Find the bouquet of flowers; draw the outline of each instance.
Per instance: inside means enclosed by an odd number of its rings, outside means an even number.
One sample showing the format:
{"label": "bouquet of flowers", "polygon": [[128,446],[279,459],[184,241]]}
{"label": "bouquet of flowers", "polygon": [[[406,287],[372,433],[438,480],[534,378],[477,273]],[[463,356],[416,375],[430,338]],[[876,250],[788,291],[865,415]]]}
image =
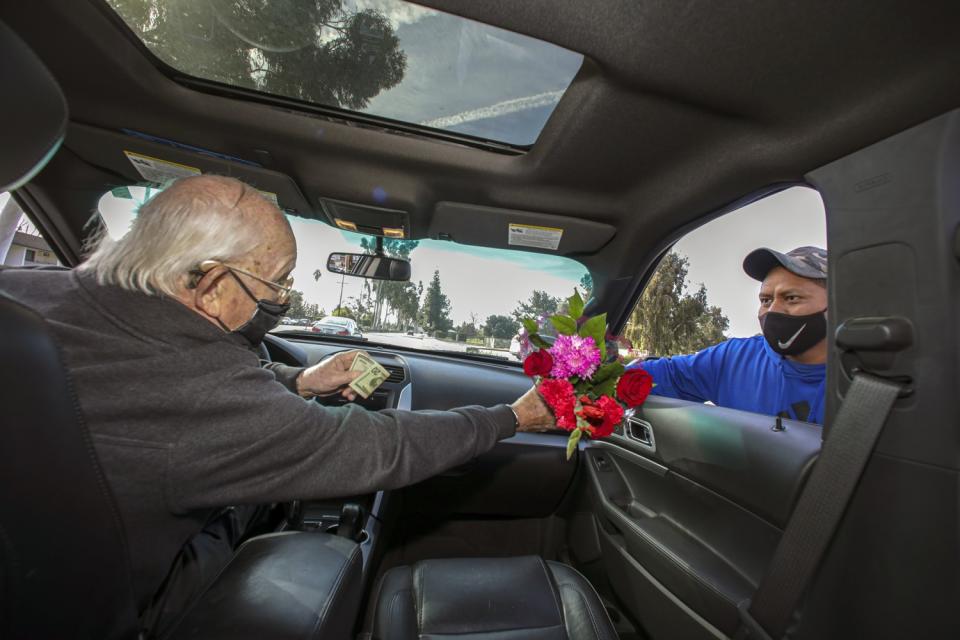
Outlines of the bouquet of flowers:
{"label": "bouquet of flowers", "polygon": [[[618,349],[622,339],[609,335],[605,314],[589,317],[583,316],[584,302],[576,290],[567,301],[567,313],[538,318],[524,318],[520,337],[524,372],[533,378],[540,395],[553,412],[558,427],[570,432],[566,454],[569,461],[581,437],[598,438],[609,436],[622,421],[626,410],[640,406],[646,399],[654,385],[651,376],[641,368],[626,370]],[[557,332],[551,346],[542,334],[544,328]]]}

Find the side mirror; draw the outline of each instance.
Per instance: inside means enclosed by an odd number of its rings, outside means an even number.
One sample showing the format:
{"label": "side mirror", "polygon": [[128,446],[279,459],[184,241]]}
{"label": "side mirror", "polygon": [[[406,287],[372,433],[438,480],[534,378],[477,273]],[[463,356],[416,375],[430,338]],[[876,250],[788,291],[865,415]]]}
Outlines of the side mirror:
{"label": "side mirror", "polygon": [[410,263],[405,260],[390,257],[367,254],[343,253],[331,253],[328,259],[327,270],[334,273],[374,279],[396,281],[409,281],[411,273]]}

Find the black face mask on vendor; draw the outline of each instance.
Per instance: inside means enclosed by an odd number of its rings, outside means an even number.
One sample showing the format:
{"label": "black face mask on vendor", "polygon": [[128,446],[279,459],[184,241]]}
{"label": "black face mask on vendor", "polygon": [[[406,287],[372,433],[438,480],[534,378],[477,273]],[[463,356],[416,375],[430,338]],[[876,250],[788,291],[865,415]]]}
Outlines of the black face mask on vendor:
{"label": "black face mask on vendor", "polygon": [[763,335],[767,342],[774,351],[785,356],[795,356],[803,353],[818,343],[826,337],[826,308],[823,311],[801,316],[768,311],[761,319],[761,324]]}

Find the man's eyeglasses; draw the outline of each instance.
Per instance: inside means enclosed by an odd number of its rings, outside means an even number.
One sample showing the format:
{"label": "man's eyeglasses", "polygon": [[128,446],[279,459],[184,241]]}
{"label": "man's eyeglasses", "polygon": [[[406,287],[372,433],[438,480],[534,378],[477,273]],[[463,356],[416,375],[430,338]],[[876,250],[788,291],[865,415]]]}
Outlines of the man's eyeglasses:
{"label": "man's eyeglasses", "polygon": [[216,260],[205,260],[199,264],[199,274],[204,275],[217,266],[221,266],[230,271],[248,276],[261,282],[278,292],[277,302],[282,303],[286,303],[289,299],[292,289],[294,280],[292,276],[288,276],[279,282],[271,281],[245,270]]}

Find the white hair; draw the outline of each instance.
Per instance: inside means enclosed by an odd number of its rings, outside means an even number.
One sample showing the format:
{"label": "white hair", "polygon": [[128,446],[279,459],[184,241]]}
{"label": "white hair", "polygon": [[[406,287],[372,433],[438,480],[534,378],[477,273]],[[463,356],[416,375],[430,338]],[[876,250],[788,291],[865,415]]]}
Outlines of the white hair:
{"label": "white hair", "polygon": [[[250,223],[250,219],[242,214],[239,204],[249,196],[260,197],[254,189],[235,179],[209,176],[178,180],[141,206],[127,234],[118,240],[111,239],[107,232],[92,240],[92,251],[79,269],[94,272],[99,284],[111,284],[150,295],[176,296],[188,280],[191,272],[204,260],[233,261],[248,255],[258,246],[260,225]],[[230,189],[225,194],[223,187]]]}

